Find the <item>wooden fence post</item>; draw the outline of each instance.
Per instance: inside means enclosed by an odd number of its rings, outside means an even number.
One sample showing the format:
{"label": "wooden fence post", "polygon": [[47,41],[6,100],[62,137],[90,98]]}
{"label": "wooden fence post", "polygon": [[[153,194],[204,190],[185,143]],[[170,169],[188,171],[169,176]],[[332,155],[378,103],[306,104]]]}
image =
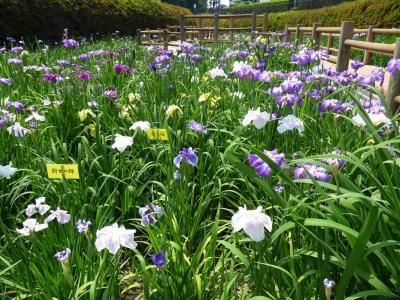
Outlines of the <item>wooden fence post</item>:
{"label": "wooden fence post", "polygon": [[146,38],[146,41],[149,42],[151,41],[151,38],[150,33],[147,32],[151,29],[150,28],[146,28],[145,31],[148,33],[145,34]]}
{"label": "wooden fence post", "polygon": [[297,24],[296,26],[296,30],[295,35],[296,43],[297,45],[300,37],[300,30],[301,24]]}
{"label": "wooden fence post", "polygon": [[285,29],[285,33],[284,42],[286,43],[290,42],[290,33],[288,28],[290,27],[287,25],[286,25]]}
{"label": "wooden fence post", "polygon": [[230,36],[230,40],[233,41],[234,41],[234,30],[233,32],[234,25],[234,21],[232,17],[230,17],[229,20]]}
{"label": "wooden fence post", "polygon": [[168,45],[169,41],[168,34],[168,29],[164,29],[162,30],[163,34],[162,33],[163,37],[164,49],[168,50]]}
{"label": "wooden fence post", "polygon": [[219,15],[220,14],[216,13],[214,15],[214,35],[213,39],[215,43],[218,42],[219,26]]}
{"label": "wooden fence post", "polygon": [[[369,24],[367,36],[367,41],[370,42],[374,42],[375,40],[375,33],[373,32],[374,26],[370,25]],[[365,49],[364,55],[363,62],[366,66],[367,65],[371,63],[371,59],[372,53],[366,50]]]}
{"label": "wooden fence post", "polygon": [[327,51],[328,55],[330,54],[330,50],[329,49],[333,47],[333,38],[332,33],[329,33],[327,45]]}
{"label": "wooden fence post", "polygon": [[257,28],[256,30],[257,15],[255,11],[252,12],[251,25],[251,40],[254,40],[256,36],[256,32]]}
{"label": "wooden fence post", "polygon": [[138,45],[141,45],[141,29],[137,29],[136,32],[136,38]]}
{"label": "wooden fence post", "polygon": [[268,13],[264,13],[263,16],[263,31],[265,34],[268,30]]}
{"label": "wooden fence post", "polygon": [[199,34],[198,34],[200,42],[203,38],[203,31],[201,30],[203,27],[203,19],[201,18],[197,19],[199,20],[199,24],[198,26],[200,30],[199,29]]}
{"label": "wooden fence post", "polygon": [[344,71],[348,69],[350,57],[351,47],[345,45],[345,41],[348,39],[352,39],[354,31],[354,22],[352,21],[343,21],[341,27],[341,31],[339,41],[338,55],[337,58],[336,71],[340,72]]}
{"label": "wooden fence post", "polygon": [[181,42],[185,41],[186,39],[185,29],[185,25],[184,14],[180,14],[180,38]]}
{"label": "wooden fence post", "polygon": [[[391,109],[393,114],[397,113],[398,110],[400,105],[400,71],[398,71],[394,73],[396,74],[391,74],[389,80],[389,82],[387,94],[387,98],[390,104]],[[400,39],[399,37],[396,41],[394,52],[393,59],[400,59]]]}
{"label": "wooden fence post", "polygon": [[312,27],[312,35],[314,42],[314,47],[315,49],[319,49],[320,48],[321,38],[321,33],[317,31],[318,27],[322,26],[321,25],[320,23],[314,23]]}

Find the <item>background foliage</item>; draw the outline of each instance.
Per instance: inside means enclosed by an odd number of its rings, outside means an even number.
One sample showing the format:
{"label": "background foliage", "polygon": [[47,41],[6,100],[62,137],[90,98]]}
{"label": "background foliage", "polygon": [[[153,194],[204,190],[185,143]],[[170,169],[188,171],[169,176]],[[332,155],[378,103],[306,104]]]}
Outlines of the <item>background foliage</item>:
{"label": "background foliage", "polygon": [[177,24],[179,13],[192,14],[189,10],[179,7],[151,0],[32,0],[28,1],[24,0],[0,0],[0,39],[9,36],[31,38],[39,37],[42,39],[60,39],[64,29],[68,28],[70,33],[77,35],[82,35],[86,36],[97,33],[102,34],[108,34],[117,30],[124,34],[133,34],[137,28],[145,28],[164,27],[168,24]]}

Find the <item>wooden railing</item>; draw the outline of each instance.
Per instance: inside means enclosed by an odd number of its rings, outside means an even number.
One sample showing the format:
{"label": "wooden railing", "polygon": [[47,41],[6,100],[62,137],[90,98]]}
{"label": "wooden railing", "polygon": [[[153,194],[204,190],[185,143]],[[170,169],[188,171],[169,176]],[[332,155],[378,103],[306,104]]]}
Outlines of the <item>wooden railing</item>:
{"label": "wooden railing", "polygon": [[[376,34],[396,35],[400,35],[400,29],[394,28],[390,29],[384,28],[377,28],[370,26],[365,29],[354,29],[354,22],[347,21],[342,23],[341,27],[323,27],[319,24],[315,24],[311,27],[307,27],[300,24],[293,26],[286,26],[283,36],[282,41],[287,42],[291,41],[291,36],[294,35],[294,42],[297,44],[301,43],[303,36],[307,35],[312,36],[315,49],[325,49],[329,55],[327,60],[336,64],[336,70],[340,72],[348,69],[350,61],[350,54],[351,50],[364,51],[364,56],[363,60],[364,64],[371,64],[371,53],[389,56],[395,59],[400,59],[400,38],[393,44],[375,43]],[[192,16],[180,15],[180,26],[169,26],[165,29],[137,31],[137,38],[140,45],[143,34],[149,41],[153,37],[152,45],[162,45],[167,48],[173,38],[182,41],[197,39],[202,42],[232,42],[236,41],[234,34],[238,32],[245,32],[249,34],[252,40],[258,35],[264,36],[274,34],[268,31],[268,14],[259,15],[253,13],[244,15],[208,15]],[[386,96],[394,112],[400,107],[400,71],[395,74],[390,76]],[[233,27],[235,19],[251,18],[251,27]],[[354,34],[366,34],[366,41],[353,40]],[[229,20],[229,27],[220,27],[220,20]],[[321,38],[323,35],[328,37],[326,46],[321,45]],[[339,39],[339,47],[334,49],[333,44],[334,37]],[[263,18],[263,27],[257,27],[257,18]],[[203,20],[212,20],[213,26],[204,26]],[[188,20],[196,20],[196,26],[187,26]],[[221,39],[221,34],[228,35],[229,39]],[[330,55],[334,53],[337,55]]]}

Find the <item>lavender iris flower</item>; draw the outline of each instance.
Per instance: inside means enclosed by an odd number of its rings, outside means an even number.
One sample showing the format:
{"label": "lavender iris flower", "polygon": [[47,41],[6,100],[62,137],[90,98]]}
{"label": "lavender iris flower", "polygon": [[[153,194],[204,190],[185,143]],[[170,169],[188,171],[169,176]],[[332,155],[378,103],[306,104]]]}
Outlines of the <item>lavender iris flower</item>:
{"label": "lavender iris flower", "polygon": [[356,59],[351,63],[351,67],[355,70],[356,70],[364,66],[364,65],[361,61],[360,59]]}
{"label": "lavender iris flower", "polygon": [[119,74],[123,72],[130,73],[132,73],[133,69],[127,65],[118,64],[114,64],[114,66],[113,67],[117,74]]}
{"label": "lavender iris flower", "polygon": [[19,46],[15,47],[14,47],[10,49],[10,53],[14,54],[21,53],[24,49],[23,47]]}
{"label": "lavender iris flower", "polygon": [[78,48],[80,46],[79,42],[73,39],[65,39],[62,41],[65,48]]}
{"label": "lavender iris flower", "polygon": [[324,113],[330,110],[334,112],[338,112],[340,109],[342,103],[338,100],[334,99],[328,99],[322,101],[319,106],[319,110]]}
{"label": "lavender iris flower", "polygon": [[[325,159],[321,159],[320,161],[325,163],[331,166],[336,169],[340,169],[345,165],[346,161],[341,159],[331,158],[323,158]],[[335,149],[331,154],[340,154],[341,151],[339,149]]]}
{"label": "lavender iris flower", "polygon": [[105,96],[111,98],[117,98],[118,96],[118,95],[117,91],[113,88],[109,88],[102,94]]}
{"label": "lavender iris flower", "polygon": [[193,166],[197,166],[198,162],[198,157],[192,147],[188,147],[190,148],[183,148],[180,152],[174,159],[173,161],[175,165],[178,169],[180,168],[180,164],[182,160],[186,160],[189,164]]}
{"label": "lavender iris flower", "polygon": [[[264,177],[269,177],[272,171],[272,168],[263,160],[257,155],[255,154],[249,154],[248,157],[249,165],[254,168],[259,176]],[[284,154],[278,153],[277,149],[271,150],[273,151],[264,150],[263,153],[276,163],[278,165],[283,168],[284,162]]]}
{"label": "lavender iris flower", "polygon": [[139,213],[142,218],[141,223],[142,226],[153,224],[157,223],[157,219],[161,218],[163,214],[162,208],[152,203],[145,206],[146,207],[139,208]]}
{"label": "lavender iris flower", "polygon": [[12,84],[12,80],[7,78],[4,78],[0,77],[0,83],[6,85],[10,85]]}
{"label": "lavender iris flower", "polygon": [[387,68],[386,68],[389,73],[394,74],[398,71],[400,71],[400,59],[391,59],[388,63]]}
{"label": "lavender iris flower", "polygon": [[8,64],[13,64],[18,65],[22,64],[22,60],[15,58],[9,58],[7,61]]}
{"label": "lavender iris flower", "polygon": [[196,122],[195,120],[191,120],[188,126],[188,128],[196,132],[207,134],[208,132],[208,131],[205,126],[201,124]]}
{"label": "lavender iris flower", "polygon": [[57,83],[58,77],[56,74],[45,74],[43,77],[43,81],[46,82]]}
{"label": "lavender iris flower", "polygon": [[150,257],[154,265],[156,265],[158,267],[164,267],[166,262],[165,251],[163,248],[159,254],[150,254]]}
{"label": "lavender iris flower", "polygon": [[54,256],[57,261],[62,262],[66,262],[68,259],[71,253],[71,250],[68,248],[66,248],[66,249],[62,251],[55,254]]}
{"label": "lavender iris flower", "polygon": [[79,219],[81,220],[78,220],[75,226],[78,232],[80,233],[84,233],[88,231],[91,226],[92,228],[92,224],[89,220],[85,220]]}
{"label": "lavender iris flower", "polygon": [[324,182],[328,182],[331,180],[331,176],[327,170],[323,168],[316,165],[310,164],[301,164],[295,169],[294,174],[294,178],[297,179],[303,178],[304,179],[309,179],[309,174],[314,178],[317,180]]}
{"label": "lavender iris flower", "polygon": [[181,177],[181,176],[178,170],[176,170],[173,175],[174,176],[174,180],[176,180],[176,181],[180,179]]}
{"label": "lavender iris flower", "polygon": [[292,94],[284,94],[286,95],[278,96],[276,101],[279,106],[281,107],[287,105],[290,107],[293,107],[297,99],[297,96]]}

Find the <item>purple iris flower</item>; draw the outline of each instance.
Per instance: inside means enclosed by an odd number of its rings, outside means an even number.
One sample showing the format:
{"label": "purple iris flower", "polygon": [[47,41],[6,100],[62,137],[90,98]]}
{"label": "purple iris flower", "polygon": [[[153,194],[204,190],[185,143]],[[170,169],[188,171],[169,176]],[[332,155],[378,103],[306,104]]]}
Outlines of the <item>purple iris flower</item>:
{"label": "purple iris flower", "polygon": [[22,60],[15,58],[9,58],[7,61],[8,64],[13,64],[18,65],[22,64]]}
{"label": "purple iris flower", "polygon": [[0,128],[4,127],[7,122],[7,119],[0,119]]}
{"label": "purple iris flower", "polygon": [[55,254],[54,257],[57,261],[62,262],[66,262],[68,259],[71,253],[71,250],[68,248],[66,248],[66,249],[62,251]]}
{"label": "purple iris flower", "polygon": [[72,63],[67,60],[57,60],[57,64],[61,66],[70,66],[71,64]]}
{"label": "purple iris flower", "polygon": [[299,80],[295,77],[288,79],[283,82],[280,87],[284,93],[297,94],[299,93],[304,86],[305,85],[304,82],[303,82]]}
{"label": "purple iris flower", "polygon": [[[249,165],[254,168],[259,176],[264,177],[269,177],[272,171],[272,168],[263,160],[257,155],[255,154],[248,154],[248,157]],[[264,150],[263,153],[276,163],[278,165],[281,167],[285,166],[284,165],[284,154],[278,153],[277,149],[271,150],[273,151]]]}
{"label": "purple iris flower", "polygon": [[364,65],[361,61],[360,59],[356,59],[351,63],[351,67],[355,70],[356,70],[364,66]]}
{"label": "purple iris flower", "polygon": [[144,207],[139,208],[139,213],[142,218],[141,221],[141,225],[143,226],[147,225],[154,224],[158,221],[158,219],[162,217],[163,213],[162,208],[156,205],[151,203],[152,204],[149,204]]}
{"label": "purple iris flower", "polygon": [[6,41],[11,43],[15,43],[17,41],[12,37],[6,37]]}
{"label": "purple iris flower", "polygon": [[96,76],[92,74],[88,71],[86,71],[84,72],[80,74],[79,73],[79,78],[82,80],[86,80],[84,81],[90,80],[90,79],[95,77]]}
{"label": "purple iris flower", "polygon": [[33,121],[29,124],[29,128],[32,129],[37,129],[37,123],[34,121]]}
{"label": "purple iris flower", "polygon": [[292,94],[284,94],[286,95],[278,96],[276,102],[280,107],[287,105],[290,107],[293,107],[297,99],[297,96]]}
{"label": "purple iris flower", "polygon": [[[345,165],[346,161],[341,159],[331,158],[323,158],[325,159],[321,159],[320,161],[329,165],[336,169],[340,169]],[[340,154],[341,151],[339,149],[335,149],[331,154]]]}
{"label": "purple iris flower", "polygon": [[190,148],[183,148],[180,152],[174,159],[173,161],[175,165],[178,169],[180,168],[180,164],[183,159],[187,161],[190,165],[195,166],[197,166],[198,162],[198,157],[192,147],[188,147]]}
{"label": "purple iris flower", "polygon": [[299,65],[299,66],[303,66],[307,65],[311,62],[311,58],[309,54],[307,53],[299,53],[291,56],[291,61]]}
{"label": "purple iris flower", "polygon": [[58,78],[59,77],[55,74],[45,74],[43,77],[43,81],[48,82],[56,83]]}
{"label": "purple iris flower", "polygon": [[398,158],[400,157],[399,154],[394,151],[393,148],[392,144],[388,144],[387,147],[388,150],[390,154],[391,154],[393,158]]}
{"label": "purple iris flower", "polygon": [[322,98],[324,96],[324,92],[322,90],[316,89],[311,89],[309,95],[310,98],[314,100],[318,100]]}
{"label": "purple iris flower", "polygon": [[79,60],[85,61],[89,59],[90,57],[90,55],[88,54],[82,54],[78,56]]}
{"label": "purple iris flower", "polygon": [[326,112],[330,110],[336,112],[338,112],[340,109],[342,103],[338,100],[334,99],[328,99],[323,101],[322,101],[319,106],[319,110],[322,112]]}
{"label": "purple iris flower", "polygon": [[0,83],[6,85],[10,85],[12,84],[12,80],[7,78],[4,78],[0,77]]}
{"label": "purple iris flower", "polygon": [[150,257],[154,265],[156,265],[158,267],[164,267],[166,262],[165,251],[163,248],[159,254],[150,254]]}
{"label": "purple iris flower", "polygon": [[65,39],[62,41],[65,48],[78,48],[80,46],[79,42],[73,39]]}
{"label": "purple iris flower", "polygon": [[10,108],[14,108],[17,113],[21,112],[24,108],[24,104],[22,102],[16,101],[15,102],[7,101],[6,103],[6,107],[9,111]]}
{"label": "purple iris flower", "polygon": [[176,181],[180,179],[181,177],[181,176],[178,170],[176,170],[173,175],[174,176],[174,180],[176,180]]}
{"label": "purple iris flower", "polygon": [[117,74],[119,74],[123,72],[130,73],[132,73],[133,69],[127,65],[118,64],[114,64],[114,66],[113,67]]}
{"label": "purple iris flower", "polygon": [[118,96],[118,95],[117,91],[113,88],[108,88],[108,90],[107,88],[103,94],[105,96],[111,98],[117,98]]}
{"label": "purple iris flower", "polygon": [[278,185],[279,186],[274,186],[274,190],[278,193],[279,193],[283,192],[284,188],[284,186]]}
{"label": "purple iris flower", "polygon": [[191,120],[188,126],[188,128],[196,132],[207,134],[208,132],[208,131],[205,126],[201,124],[196,122],[195,120]]}
{"label": "purple iris flower", "polygon": [[202,55],[196,54],[192,54],[191,56],[190,54],[190,59],[193,61],[200,61],[202,57],[200,56]]}
{"label": "purple iris flower", "polygon": [[400,71],[400,59],[391,59],[388,63],[387,68],[386,68],[389,73],[394,74],[398,71]]}
{"label": "purple iris flower", "polygon": [[327,170],[323,168],[313,164],[307,164],[302,164],[297,167],[294,172],[294,178],[297,179],[303,178],[304,179],[309,179],[309,177],[308,173],[314,178],[317,180],[324,182],[328,182],[330,181],[332,176],[330,174]]}
{"label": "purple iris flower", "polygon": [[193,53],[195,50],[195,46],[193,44],[185,42],[183,42],[180,44],[180,48],[183,53],[189,54],[193,54]]}
{"label": "purple iris flower", "polygon": [[19,46],[15,47],[14,47],[10,49],[10,53],[14,54],[21,53],[24,49],[23,47]]}
{"label": "purple iris flower", "polygon": [[90,221],[86,220],[79,219],[81,220],[78,220],[75,226],[75,227],[79,233],[84,233],[88,231],[91,226],[92,228],[92,223]]}

